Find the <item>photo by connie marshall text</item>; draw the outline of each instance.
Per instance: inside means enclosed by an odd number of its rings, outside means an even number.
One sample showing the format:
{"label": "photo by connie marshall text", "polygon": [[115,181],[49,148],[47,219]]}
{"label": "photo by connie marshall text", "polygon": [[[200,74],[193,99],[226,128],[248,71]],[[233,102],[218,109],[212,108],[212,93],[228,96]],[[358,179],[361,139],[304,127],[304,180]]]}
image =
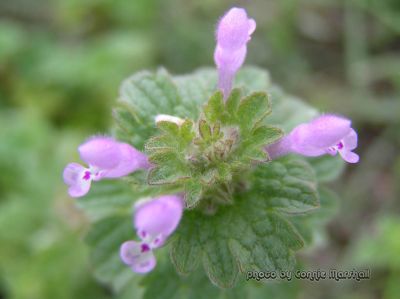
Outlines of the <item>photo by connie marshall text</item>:
{"label": "photo by connie marshall text", "polygon": [[319,270],[306,270],[284,271],[248,271],[246,274],[246,280],[258,280],[256,281],[265,280],[285,280],[290,281],[293,279],[314,281],[327,280],[333,280],[337,281],[346,280],[352,280],[359,281],[363,280],[370,279],[371,275],[370,269],[356,270],[357,269],[347,270],[339,270],[335,269],[323,270],[317,269]]}

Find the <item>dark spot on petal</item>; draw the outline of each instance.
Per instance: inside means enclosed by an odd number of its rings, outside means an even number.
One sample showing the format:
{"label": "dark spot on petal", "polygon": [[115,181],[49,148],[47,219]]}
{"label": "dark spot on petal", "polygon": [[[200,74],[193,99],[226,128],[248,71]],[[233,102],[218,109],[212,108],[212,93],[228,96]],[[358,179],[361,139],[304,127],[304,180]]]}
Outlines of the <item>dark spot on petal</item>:
{"label": "dark spot on petal", "polygon": [[142,253],[150,251],[150,248],[148,244],[144,243],[142,244],[141,245],[141,251]]}
{"label": "dark spot on petal", "polygon": [[90,171],[85,171],[84,174],[83,179],[87,181],[88,180],[90,180],[91,176],[91,175]]}

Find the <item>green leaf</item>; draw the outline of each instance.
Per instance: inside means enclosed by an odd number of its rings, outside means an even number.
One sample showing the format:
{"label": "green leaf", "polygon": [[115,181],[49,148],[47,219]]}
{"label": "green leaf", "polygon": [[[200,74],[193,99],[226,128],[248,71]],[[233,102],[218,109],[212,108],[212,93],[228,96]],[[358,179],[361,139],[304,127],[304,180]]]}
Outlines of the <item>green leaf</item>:
{"label": "green leaf", "polygon": [[318,116],[318,111],[304,102],[297,98],[286,94],[277,86],[271,86],[268,91],[271,102],[273,112],[269,117],[265,119],[265,123],[273,125],[283,129],[288,134],[294,127],[298,125],[309,121]]}
{"label": "green leaf", "polygon": [[123,103],[125,103],[138,113],[143,120],[154,122],[153,116],[163,113],[170,114],[167,112],[173,112],[173,106],[181,104],[181,100],[178,94],[176,87],[167,72],[162,69],[155,74],[148,72],[140,72],[125,80],[121,87],[120,96],[119,100]]}
{"label": "green leaf", "polygon": [[271,85],[269,72],[260,68],[247,66],[240,69],[235,78],[234,87],[239,87],[245,90],[247,95],[248,94],[255,91],[265,91],[269,89]]}
{"label": "green leaf", "polygon": [[271,112],[271,107],[267,95],[263,92],[255,92],[241,101],[238,108],[237,113],[237,117],[242,130],[246,131],[252,128],[262,120],[267,115]]}
{"label": "green leaf", "polygon": [[166,298],[177,299],[185,298],[186,299],[202,299],[235,298],[234,293],[246,294],[247,290],[244,286],[231,290],[222,290],[211,284],[204,272],[197,271],[188,276],[179,276],[170,262],[163,259],[158,263],[156,271],[154,271],[148,275],[142,280],[142,284],[146,287],[143,298],[148,299]]}
{"label": "green leaf", "polygon": [[243,276],[238,285],[230,289],[220,289],[211,283],[203,271],[195,271],[188,275],[182,276],[177,274],[171,263],[164,258],[158,260],[156,269],[145,276],[141,283],[145,290],[143,295],[143,299],[162,299],[166,298],[175,299],[179,299],[183,298],[188,299],[240,299],[245,298],[249,299],[270,298],[279,297],[280,293],[288,296],[284,298],[295,298],[296,291],[299,286],[297,281],[273,283],[267,283],[252,281],[245,281]]}
{"label": "green leaf", "polygon": [[192,132],[193,124],[190,120],[185,120],[183,124],[179,126],[177,124],[165,121],[162,121],[157,124],[163,134],[150,138],[145,145],[145,149],[151,160],[151,155],[155,155],[159,152],[163,152],[167,151],[174,152],[178,155],[183,152],[193,139],[194,133]]}
{"label": "green leaf", "polygon": [[94,273],[97,279],[103,283],[110,285],[115,291],[120,291],[131,284],[137,284],[138,277],[132,272],[130,268],[123,264],[119,256],[119,248],[122,243],[126,241],[134,238],[134,231],[132,225],[132,220],[130,216],[123,217],[112,217],[106,218],[94,224],[93,225],[86,238],[87,244],[92,247],[91,256],[91,263],[95,266]]}
{"label": "green leaf", "polygon": [[226,106],[225,109],[227,114],[230,115],[235,115],[239,105],[241,98],[241,89],[236,89],[233,89],[226,102]]}
{"label": "green leaf", "polygon": [[202,184],[198,182],[193,181],[189,181],[189,182],[185,184],[185,200],[186,206],[187,208],[191,208],[195,207],[200,200],[203,192]]}
{"label": "green leaf", "polygon": [[[189,111],[195,111],[195,113],[186,116],[195,119],[198,117],[198,109],[214,94],[217,89],[217,73],[215,68],[201,68],[190,74],[181,76],[175,76],[173,80],[177,86],[179,94],[185,107],[194,107]],[[244,90],[246,95],[256,91],[266,91],[269,89],[270,85],[269,73],[262,69],[255,67],[249,67],[247,66],[240,69],[236,76],[234,83],[234,87]]]}
{"label": "green leaf", "polygon": [[113,114],[116,124],[115,133],[119,139],[129,142],[139,149],[143,148],[144,143],[156,132],[154,124],[155,116],[159,114],[167,114],[183,118],[198,114],[198,108],[188,101],[183,101],[171,76],[165,70],[161,69],[156,73],[151,73],[146,71],[137,73],[124,81],[121,86],[119,99]]}
{"label": "green leaf", "polygon": [[[114,215],[125,215],[132,212],[132,203],[140,198],[153,194],[157,190],[151,190],[136,183],[131,180],[129,185],[127,181],[107,180],[103,181],[94,183],[89,192],[85,197],[77,201],[77,205],[84,210],[86,214],[93,222]],[[145,178],[146,174],[143,172],[140,172],[134,175]],[[145,182],[142,178],[142,183]]]}
{"label": "green leaf", "polygon": [[200,120],[199,123],[199,131],[201,138],[205,140],[207,143],[207,141],[211,141],[212,135],[212,133],[210,125],[204,120]]}
{"label": "green leaf", "polygon": [[157,123],[157,126],[160,130],[169,135],[178,135],[180,130],[178,125],[176,123],[167,121],[161,121]]}
{"label": "green leaf", "polygon": [[334,180],[340,176],[344,169],[345,165],[344,161],[342,159],[339,155],[335,156],[326,155],[318,157],[308,159],[310,163],[316,172],[316,176],[319,182],[329,182]]}
{"label": "green leaf", "polygon": [[257,167],[253,174],[252,187],[253,196],[261,200],[267,200],[270,207],[278,208],[280,210],[289,213],[297,213],[304,212],[319,207],[319,203],[316,180],[314,172],[310,165],[304,159],[293,156],[287,156]]}
{"label": "green leaf", "polygon": [[270,144],[275,142],[283,136],[283,132],[279,129],[275,127],[269,126],[264,126],[266,125],[258,127],[256,129],[251,132],[251,137],[248,138],[248,143],[252,145],[263,146]]}
{"label": "green leaf", "polygon": [[174,239],[171,243],[171,257],[179,273],[185,273],[195,271],[199,259],[202,263],[203,267],[209,278],[213,283],[222,288],[232,287],[236,282],[240,271],[261,269],[267,271],[290,270],[294,264],[293,251],[302,247],[303,242],[291,224],[280,215],[269,209],[267,200],[260,200],[249,194],[236,198],[233,205],[219,208],[215,215],[205,215],[198,211],[186,212],[177,231]]}
{"label": "green leaf", "polygon": [[243,161],[246,161],[246,163],[253,163],[251,162],[260,163],[264,163],[268,161],[269,161],[269,159],[268,155],[263,149],[257,148],[247,147],[249,148],[244,148],[245,150],[241,153]]}
{"label": "green leaf", "polygon": [[[237,259],[240,263],[240,268],[245,271],[251,271],[255,270],[262,271],[284,271],[291,270],[295,263],[295,259],[290,250],[299,250],[303,245],[303,241],[294,231],[290,223],[277,213],[270,212],[265,214],[266,218],[253,226],[253,232],[248,231],[249,235],[253,233],[253,236],[246,236],[247,240],[233,238],[230,242],[230,248]],[[257,222],[262,218],[256,219]],[[252,238],[257,239],[252,241]]]}
{"label": "green leaf", "polygon": [[145,148],[149,157],[149,161],[155,165],[149,172],[148,177],[148,183],[152,185],[173,184],[187,179],[191,177],[191,171],[186,156],[186,151],[193,138],[194,134],[192,131],[193,123],[187,119],[182,125],[178,126],[177,124],[165,121],[160,122],[157,124],[163,134],[152,138],[146,143]]}
{"label": "green leaf", "polygon": [[[173,239],[173,244],[170,248],[170,254],[171,260],[175,267],[178,273],[185,276],[195,271],[199,266],[201,262],[201,248],[199,245],[197,238],[191,238],[179,237]],[[197,235],[201,228],[198,224],[197,227],[194,222],[191,226],[181,229],[181,231],[188,235]]]}
{"label": "green leaf", "polygon": [[204,108],[204,113],[206,118],[209,122],[214,123],[217,121],[222,119],[222,115],[223,115],[225,111],[225,107],[223,99],[223,95],[222,92],[218,91],[212,95],[207,103]]}
{"label": "green leaf", "polygon": [[320,223],[325,223],[332,219],[336,214],[338,210],[339,204],[339,200],[340,200],[337,194],[333,191],[325,187],[321,186],[320,186],[318,190],[320,199],[320,209],[318,209],[313,213],[310,214],[309,217],[314,219]]}
{"label": "green leaf", "polygon": [[236,150],[236,154],[243,157],[237,159],[245,163],[249,161],[257,161],[264,162],[268,160],[268,156],[266,151],[264,149],[266,145],[273,143],[280,139],[283,135],[283,132],[279,129],[274,127],[268,126],[260,126],[253,130],[244,137],[242,141],[239,145]]}
{"label": "green leaf", "polygon": [[311,245],[313,241],[315,235],[320,232],[324,229],[324,224],[326,223],[337,213],[339,200],[337,195],[332,191],[328,189],[323,187],[319,187],[318,191],[320,200],[320,208],[313,210],[307,214],[293,214],[290,219],[290,220],[300,233],[307,244]]}
{"label": "green leaf", "polygon": [[174,76],[174,81],[178,88],[178,92],[183,102],[185,107],[192,107],[190,110],[191,114],[187,116],[193,119],[198,118],[199,114],[199,110],[202,106],[210,97],[217,89],[217,74],[215,68],[202,68],[197,70],[190,74],[179,76]]}
{"label": "green leaf", "polygon": [[162,152],[157,152],[157,154],[152,154],[149,161],[156,164],[156,166],[150,169],[148,175],[148,183],[151,185],[157,185],[172,184],[183,181],[191,177],[190,171],[185,164],[181,161],[174,152],[168,151]]}

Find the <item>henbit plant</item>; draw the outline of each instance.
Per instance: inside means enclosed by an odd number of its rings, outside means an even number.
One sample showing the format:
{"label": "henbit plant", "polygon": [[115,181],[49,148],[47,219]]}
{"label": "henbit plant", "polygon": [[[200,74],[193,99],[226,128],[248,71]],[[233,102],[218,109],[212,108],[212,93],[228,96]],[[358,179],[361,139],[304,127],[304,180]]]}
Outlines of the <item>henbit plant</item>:
{"label": "henbit plant", "polygon": [[[319,115],[315,109],[287,94],[270,82],[267,71],[256,68],[240,68],[244,62],[250,37],[256,27],[255,21],[249,18],[243,8],[232,8],[219,21],[216,34],[217,44],[214,56],[218,71],[205,68],[185,76],[172,76],[162,68],[155,73],[141,72],[132,76],[123,82],[114,115],[113,137],[93,137],[79,147],[79,153],[89,168],[73,163],[65,167],[64,178],[71,196],[80,197],[88,193],[91,181],[97,181],[87,196],[77,202],[94,222],[86,240],[91,247],[96,276],[103,282],[110,284],[118,292],[138,282],[137,273],[153,272],[142,280],[145,297],[201,298],[197,291],[201,290],[204,297],[226,294],[208,283],[205,274],[212,283],[220,288],[229,288],[239,284],[240,292],[255,293],[253,283],[242,283],[244,277],[238,274],[248,271],[289,271],[295,266],[294,252],[311,242],[312,235],[329,215],[327,211],[335,199],[332,192],[319,184],[334,179],[340,174],[343,164],[335,155],[339,153],[346,162],[358,163],[358,156],[351,151],[357,147],[357,136],[348,119],[333,115]],[[133,242],[134,227],[139,240]],[[165,260],[168,248],[171,262]],[[119,177],[119,180],[101,180]],[[204,271],[198,271],[201,264]],[[154,288],[160,291],[154,295]]]}

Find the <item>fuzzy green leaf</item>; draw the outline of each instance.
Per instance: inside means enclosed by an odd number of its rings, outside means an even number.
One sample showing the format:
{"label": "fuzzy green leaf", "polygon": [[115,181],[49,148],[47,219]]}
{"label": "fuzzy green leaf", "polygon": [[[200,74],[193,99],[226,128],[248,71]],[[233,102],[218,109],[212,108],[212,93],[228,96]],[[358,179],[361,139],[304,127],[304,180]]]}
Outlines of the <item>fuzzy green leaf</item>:
{"label": "fuzzy green leaf", "polygon": [[77,205],[84,210],[86,214],[93,222],[113,215],[126,215],[132,212],[132,203],[140,198],[156,194],[160,190],[146,187],[146,178],[147,174],[143,171],[139,171],[127,177],[123,181],[111,180],[106,180],[94,183],[89,193],[83,198],[77,201]]}
{"label": "fuzzy green leaf", "polygon": [[289,213],[298,213],[307,211],[319,207],[319,203],[316,180],[314,172],[312,168],[304,159],[293,156],[286,156],[272,162],[258,166],[253,174],[252,187],[255,198],[267,200],[270,207],[278,208],[280,210]]}
{"label": "fuzzy green leaf", "polygon": [[300,233],[305,241],[308,245],[312,244],[314,235],[324,229],[324,224],[330,220],[336,213],[338,209],[338,205],[339,201],[338,196],[332,191],[324,187],[320,187],[318,191],[320,200],[320,208],[313,210],[307,214],[295,214],[291,215],[290,220]]}
{"label": "fuzzy green leaf", "polygon": [[344,169],[345,163],[339,155],[333,157],[329,155],[325,155],[320,157],[310,158],[309,161],[316,173],[316,176],[319,182],[329,182],[334,180],[340,176]]}
{"label": "fuzzy green leaf", "polygon": [[254,161],[258,161],[262,162],[268,160],[268,156],[264,148],[267,145],[275,142],[283,136],[283,132],[279,129],[274,127],[268,126],[260,126],[248,133],[237,148],[235,153],[241,156],[242,162]]}
{"label": "fuzzy green leaf", "polygon": [[211,281],[218,286],[224,288],[232,287],[236,282],[240,271],[261,269],[267,271],[290,270],[294,264],[293,251],[302,247],[303,242],[291,224],[280,215],[269,209],[267,200],[259,200],[249,194],[235,199],[234,205],[219,208],[215,215],[206,215],[196,211],[186,212],[174,239],[171,245],[171,256],[179,273],[185,273],[196,270],[197,261],[201,260],[204,269]]}
{"label": "fuzzy green leaf", "polygon": [[199,132],[202,139],[206,141],[206,142],[211,140],[212,136],[212,133],[210,125],[205,121],[204,120],[200,120],[199,123]]}
{"label": "fuzzy green leaf", "polygon": [[199,107],[196,107],[187,101],[182,100],[175,83],[170,75],[165,70],[161,69],[156,73],[151,73],[146,71],[137,73],[125,80],[121,86],[119,99],[113,114],[116,124],[115,133],[119,139],[129,142],[141,150],[147,139],[154,135],[156,131],[154,124],[155,116],[159,114],[167,114],[177,116],[183,118],[197,114]]}
{"label": "fuzzy green leaf", "polygon": [[192,113],[186,116],[193,119],[197,119],[199,115],[198,111],[202,106],[210,97],[217,89],[217,74],[215,69],[211,68],[202,68],[197,70],[190,74],[179,76],[174,76],[174,81],[178,88],[178,92],[183,102],[185,107],[191,107],[190,112]]}
{"label": "fuzzy green leaf", "polygon": [[149,161],[155,165],[149,172],[148,179],[149,184],[153,185],[172,184],[187,179],[191,177],[191,172],[185,156],[185,151],[192,140],[194,136],[192,130],[193,125],[191,121],[187,120],[181,125],[179,127],[177,124],[165,121],[160,122],[157,124],[163,134],[152,138],[146,143],[145,147],[146,151],[149,156]]}
{"label": "fuzzy green leaf", "polygon": [[206,119],[212,123],[214,123],[217,121],[222,119],[222,115],[223,115],[225,111],[225,107],[223,99],[223,95],[222,92],[218,91],[212,95],[204,108],[204,113],[206,117]]}
{"label": "fuzzy green leaf", "polygon": [[256,91],[265,91],[269,89],[271,85],[270,78],[268,71],[257,67],[251,67],[247,66],[240,69],[235,78],[234,87],[238,87],[244,89],[246,92],[246,94]]}
{"label": "fuzzy green leaf", "polygon": [[238,108],[237,113],[237,117],[242,130],[248,130],[254,127],[258,123],[267,115],[271,112],[271,107],[267,95],[263,92],[255,92],[241,101]]}
{"label": "fuzzy green leaf", "polygon": [[268,90],[269,97],[271,101],[272,109],[273,113],[267,118],[265,119],[265,123],[277,126],[282,129],[287,133],[288,133],[296,126],[302,123],[307,122],[319,115],[318,114],[318,111],[304,102],[297,98],[289,95],[285,93],[277,86],[271,86]]}
{"label": "fuzzy green leaf", "polygon": [[151,162],[157,165],[151,169],[148,174],[148,183],[151,185],[156,185],[171,184],[185,180],[190,178],[190,171],[185,164],[181,161],[174,152],[168,151],[162,152],[157,152],[157,154],[153,154],[149,160]]}
{"label": "fuzzy green leaf", "polygon": [[87,244],[92,248],[91,255],[91,263],[95,266],[94,273],[97,279],[103,283],[111,285],[116,291],[122,290],[130,284],[137,284],[138,277],[133,274],[130,268],[122,263],[119,256],[119,248],[122,243],[126,241],[134,238],[134,234],[131,217],[127,216],[123,217],[114,217],[106,218],[94,224],[86,237]]}
{"label": "fuzzy green leaf", "polygon": [[192,208],[198,203],[201,198],[203,190],[202,185],[197,182],[193,181],[189,181],[189,182],[185,184],[185,199],[186,207],[188,208]]}
{"label": "fuzzy green leaf", "polygon": [[225,109],[227,114],[231,115],[235,115],[239,105],[241,97],[241,89],[239,89],[235,88],[237,89],[233,89],[226,102],[226,107]]}
{"label": "fuzzy green leaf", "polygon": [[283,281],[276,283],[268,283],[252,281],[246,281],[242,278],[236,287],[229,289],[221,289],[210,283],[206,275],[201,271],[195,271],[188,275],[182,276],[177,274],[170,262],[165,259],[160,259],[157,264],[157,270],[152,272],[145,276],[141,283],[145,288],[143,299],[162,299],[166,298],[171,299],[179,299],[183,298],[188,299],[240,299],[245,298],[249,299],[272,298],[276,298],[281,294],[288,295],[283,298],[295,298],[293,292],[297,294],[296,290],[300,287],[296,281],[287,282]]}
{"label": "fuzzy green leaf", "polygon": [[157,265],[158,271],[153,272],[143,279],[142,284],[146,286],[146,290],[144,293],[143,299],[155,299],[159,298],[178,299],[184,298],[191,299],[204,299],[217,298],[220,293],[220,291],[210,283],[205,275],[201,273],[195,273],[189,277],[180,277],[168,261],[162,260]]}

